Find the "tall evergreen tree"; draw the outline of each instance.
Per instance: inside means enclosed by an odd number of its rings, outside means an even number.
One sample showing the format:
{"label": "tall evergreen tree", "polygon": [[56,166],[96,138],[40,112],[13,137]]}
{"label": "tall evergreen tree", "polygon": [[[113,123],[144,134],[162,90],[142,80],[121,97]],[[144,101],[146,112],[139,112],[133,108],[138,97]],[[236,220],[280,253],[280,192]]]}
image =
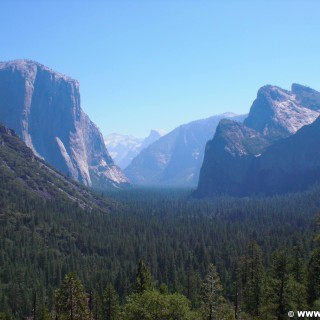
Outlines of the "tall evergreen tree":
{"label": "tall evergreen tree", "polygon": [[311,306],[316,300],[320,299],[320,248],[316,248],[313,252],[310,259],[308,266],[308,273],[307,271],[308,281],[307,287],[308,293],[308,302]]}
{"label": "tall evergreen tree", "polygon": [[217,319],[216,316],[217,311],[222,299],[221,293],[222,291],[222,287],[219,275],[214,265],[210,263],[208,273],[203,282],[202,289],[202,312],[206,320],[212,320]]}
{"label": "tall evergreen tree", "polygon": [[277,319],[278,320],[282,320],[287,319],[287,313],[290,308],[288,308],[289,303],[288,294],[288,284],[289,280],[288,269],[288,257],[286,251],[281,251],[276,253],[275,252],[271,273],[271,288],[273,292],[273,297],[272,301],[274,305],[274,313]]}
{"label": "tall evergreen tree", "polygon": [[102,307],[103,313],[103,319],[108,320],[115,320],[119,319],[120,309],[119,302],[119,298],[114,288],[110,283],[106,288],[103,294],[103,303]]}
{"label": "tall evergreen tree", "polygon": [[55,304],[57,319],[62,320],[91,320],[86,294],[83,287],[81,283],[74,273],[69,273],[64,279],[59,289],[56,290],[55,297]]}
{"label": "tall evergreen tree", "polygon": [[288,319],[288,311],[293,310],[302,310],[306,309],[306,289],[304,284],[296,281],[292,272],[291,258],[286,251],[281,250],[276,252],[274,255],[270,273],[269,275],[267,292],[265,296],[265,316],[274,317],[278,320],[283,320]]}
{"label": "tall evergreen tree", "polygon": [[308,265],[307,272],[307,282],[308,302],[311,306],[317,301],[316,305],[320,305],[320,216],[318,216],[316,220],[316,232],[315,240],[317,247],[313,251],[310,258]]}
{"label": "tall evergreen tree", "polygon": [[151,273],[150,272],[146,266],[143,260],[140,260],[138,265],[138,269],[136,279],[136,292],[138,293],[142,293],[146,290],[150,290],[153,289],[153,285]]}
{"label": "tall evergreen tree", "polygon": [[305,280],[305,260],[303,254],[304,251],[301,243],[299,243],[294,247],[293,248],[293,255],[292,270],[292,274],[294,278],[294,280],[298,282],[299,283],[303,283]]}
{"label": "tall evergreen tree", "polygon": [[262,291],[263,280],[264,272],[261,249],[254,240],[249,246],[248,250],[248,254],[246,256],[245,270],[242,271],[245,273],[243,287],[243,301],[244,311],[253,316],[259,316],[260,312]]}

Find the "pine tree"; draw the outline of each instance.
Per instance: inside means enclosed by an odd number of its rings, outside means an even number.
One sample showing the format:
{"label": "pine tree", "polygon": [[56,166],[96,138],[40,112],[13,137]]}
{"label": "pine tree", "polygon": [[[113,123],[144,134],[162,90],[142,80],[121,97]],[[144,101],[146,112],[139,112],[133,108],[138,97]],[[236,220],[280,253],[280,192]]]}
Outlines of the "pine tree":
{"label": "pine tree", "polygon": [[246,269],[243,271],[247,274],[243,278],[246,280],[243,284],[243,297],[244,311],[253,316],[259,316],[260,312],[262,291],[263,278],[264,274],[262,257],[262,253],[260,248],[254,240],[250,245],[247,256]]}
{"label": "pine tree", "polygon": [[[316,250],[315,248],[312,253],[308,264],[307,273],[307,285],[308,301],[309,305],[313,305],[315,301],[320,299],[320,217],[318,217],[316,221],[316,229],[317,233],[314,240],[317,244]],[[319,302],[318,300],[317,303]]]}
{"label": "pine tree", "polygon": [[283,320],[288,319],[288,310],[301,310],[306,309],[306,289],[304,284],[297,282],[291,272],[292,270],[291,258],[288,256],[287,252],[282,250],[283,251],[277,251],[274,255],[270,275],[269,275],[267,292],[265,296],[265,316],[274,317],[278,320]]}
{"label": "pine tree", "polygon": [[308,266],[307,274],[308,278],[308,302],[311,306],[316,300],[320,299],[320,248],[318,248],[313,251]]}
{"label": "pine tree", "polygon": [[222,287],[218,273],[215,266],[212,264],[210,264],[207,276],[203,282],[202,289],[202,311],[205,319],[211,320],[216,319],[216,315],[218,308],[221,303],[222,295],[221,297]]}
{"label": "pine tree", "polygon": [[242,300],[242,290],[241,271],[240,264],[239,264],[235,267],[233,276],[234,280],[233,284],[234,302],[234,316],[235,320],[237,320],[239,319],[239,315],[241,311],[241,309],[240,304]]}
{"label": "pine tree", "polygon": [[140,260],[139,262],[137,274],[136,279],[136,292],[138,293],[142,293],[146,290],[149,290],[153,289],[152,277],[150,272],[144,263],[143,260]]}
{"label": "pine tree", "polygon": [[275,314],[278,320],[287,319],[287,311],[291,309],[288,308],[289,301],[288,300],[288,284],[289,280],[288,271],[288,261],[287,252],[281,251],[275,254],[273,261],[271,277],[271,288],[273,289],[274,299],[273,301],[275,306]]}
{"label": "pine tree", "polygon": [[64,279],[59,289],[56,290],[55,297],[55,305],[57,318],[60,320],[89,320],[91,319],[89,310],[87,300],[86,294],[82,285],[74,273],[69,273]]}
{"label": "pine tree", "polygon": [[292,273],[294,278],[296,282],[303,283],[305,280],[305,276],[304,261],[302,244],[300,243],[299,243],[294,247],[293,248],[293,254]]}
{"label": "pine tree", "polygon": [[103,319],[108,320],[117,320],[119,317],[120,310],[119,303],[119,298],[114,288],[110,283],[106,288],[103,294],[103,307],[102,305],[103,313]]}

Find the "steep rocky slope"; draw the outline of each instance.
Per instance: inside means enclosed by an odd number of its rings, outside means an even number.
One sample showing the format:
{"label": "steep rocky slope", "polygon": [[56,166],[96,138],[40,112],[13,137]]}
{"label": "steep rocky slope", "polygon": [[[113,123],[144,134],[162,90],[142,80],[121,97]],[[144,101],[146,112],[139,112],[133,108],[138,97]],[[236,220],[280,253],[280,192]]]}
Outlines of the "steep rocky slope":
{"label": "steep rocky slope", "polygon": [[276,140],[280,138],[286,137],[294,133],[303,126],[311,123],[318,117],[320,108],[320,93],[307,87],[296,84],[293,84],[291,91],[284,90],[278,87],[269,85],[262,87],[258,92],[256,100],[252,104],[248,117],[244,120],[244,124],[249,127],[256,130],[266,136],[271,140]]}
{"label": "steep rocky slope", "polygon": [[224,194],[241,194],[243,190],[243,182],[246,178],[250,169],[253,160],[261,154],[270,143],[263,135],[256,131],[247,127],[241,123],[225,119],[220,121],[213,139],[206,144],[205,157],[201,170],[200,177],[200,182],[197,191],[197,196],[204,196],[208,194],[213,194],[217,193]]}
{"label": "steep rocky slope", "polygon": [[297,133],[287,138],[278,141],[266,149],[264,153],[253,162],[247,179],[248,189],[251,193],[260,193],[271,194],[284,193],[304,190],[313,185],[320,183],[320,117],[315,122],[307,126],[302,127]]}
{"label": "steep rocky slope", "polygon": [[27,60],[18,60],[0,63],[0,121],[9,127],[14,129],[17,133],[34,152],[34,153],[74,179],[88,186],[100,188],[125,184],[129,181],[119,168],[115,165],[106,148],[100,131],[83,111],[80,104],[79,83],[69,77],[53,71],[39,63]]}
{"label": "steep rocky slope", "polygon": [[[290,175],[295,176],[294,171],[290,169],[286,179],[284,176],[285,166],[290,167],[291,159],[286,156],[284,152],[279,152],[279,157],[275,154],[279,144],[285,150],[294,150],[286,146],[286,138],[296,134],[298,130],[313,123],[320,114],[320,93],[312,89],[294,83],[290,92],[277,87],[268,85],[260,89],[247,117],[244,121],[244,125],[240,128],[238,124],[222,121],[212,141],[207,142],[206,151],[201,171],[197,190],[195,194],[199,196],[208,196],[216,194],[247,195],[255,193],[273,193],[299,189],[296,184],[291,186],[288,183]],[[296,145],[294,152],[299,152],[300,146]],[[305,172],[303,163],[301,160],[301,172]],[[269,159],[278,159],[273,162]]]}

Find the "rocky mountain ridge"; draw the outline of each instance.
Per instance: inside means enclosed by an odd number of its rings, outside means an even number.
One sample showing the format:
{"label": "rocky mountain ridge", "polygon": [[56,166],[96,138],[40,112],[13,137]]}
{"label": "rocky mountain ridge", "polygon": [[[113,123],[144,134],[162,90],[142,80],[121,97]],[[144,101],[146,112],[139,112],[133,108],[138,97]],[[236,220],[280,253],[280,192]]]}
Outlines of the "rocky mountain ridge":
{"label": "rocky mountain ridge", "polygon": [[[253,103],[248,116],[241,125],[223,120],[220,122],[213,139],[207,143],[205,155],[201,171],[197,190],[195,194],[199,196],[207,196],[219,194],[242,195],[248,195],[260,193],[272,194],[278,192],[284,192],[298,188],[292,186],[286,189],[277,185],[286,185],[289,175],[280,174],[281,170],[285,172],[280,155],[287,160],[288,167],[294,159],[287,158],[283,152],[279,152],[279,144],[286,150],[298,152],[301,145],[293,146],[291,141],[296,141],[294,137],[300,135],[300,129],[311,127],[320,114],[320,93],[312,89],[294,83],[290,92],[274,86],[265,86],[258,91],[257,98]],[[274,168],[274,172],[278,172],[277,177],[282,177],[283,181],[278,181],[270,167]],[[301,173],[304,166],[301,160]],[[313,139],[305,134],[306,139]],[[292,170],[289,174],[296,175]],[[269,164],[268,170],[264,167]],[[278,159],[273,161],[269,159]],[[291,145],[290,149],[287,144]],[[264,174],[261,172],[269,172]]]}
{"label": "rocky mountain ridge", "polygon": [[275,140],[286,137],[293,134],[303,126],[311,123],[318,117],[320,101],[318,92],[310,88],[297,84],[292,84],[291,92],[275,86],[267,85],[259,89],[257,96],[251,107],[248,117],[244,121],[245,125],[261,133],[270,139]]}

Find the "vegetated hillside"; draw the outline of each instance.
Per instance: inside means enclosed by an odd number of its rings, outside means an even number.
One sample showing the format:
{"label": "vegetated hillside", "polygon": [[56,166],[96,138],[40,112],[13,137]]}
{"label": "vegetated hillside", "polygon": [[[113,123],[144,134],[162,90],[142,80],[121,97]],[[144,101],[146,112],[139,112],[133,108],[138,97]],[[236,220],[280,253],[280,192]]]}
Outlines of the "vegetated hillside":
{"label": "vegetated hillside", "polygon": [[97,210],[103,212],[108,212],[112,207],[111,202],[104,200],[88,190],[88,189],[73,181],[69,178],[60,173],[38,157],[34,155],[33,151],[10,129],[0,124],[0,174],[1,196],[3,203],[7,201],[10,208],[19,207],[20,203],[27,205],[29,201],[44,204],[51,203],[62,208],[64,205],[78,207],[88,211]]}
{"label": "vegetated hillside", "polygon": [[[15,135],[14,131],[0,124],[0,263],[0,314],[9,310],[11,315],[21,320],[22,310],[30,309],[32,291],[38,288],[50,293],[54,284],[60,283],[60,273],[64,274],[64,264],[74,263],[73,256],[83,250],[83,242],[79,234],[85,237],[92,215],[99,216],[109,215],[118,204],[94,194],[85,187],[63,175],[35,156],[31,149]],[[73,225],[79,226],[74,230]]]}

